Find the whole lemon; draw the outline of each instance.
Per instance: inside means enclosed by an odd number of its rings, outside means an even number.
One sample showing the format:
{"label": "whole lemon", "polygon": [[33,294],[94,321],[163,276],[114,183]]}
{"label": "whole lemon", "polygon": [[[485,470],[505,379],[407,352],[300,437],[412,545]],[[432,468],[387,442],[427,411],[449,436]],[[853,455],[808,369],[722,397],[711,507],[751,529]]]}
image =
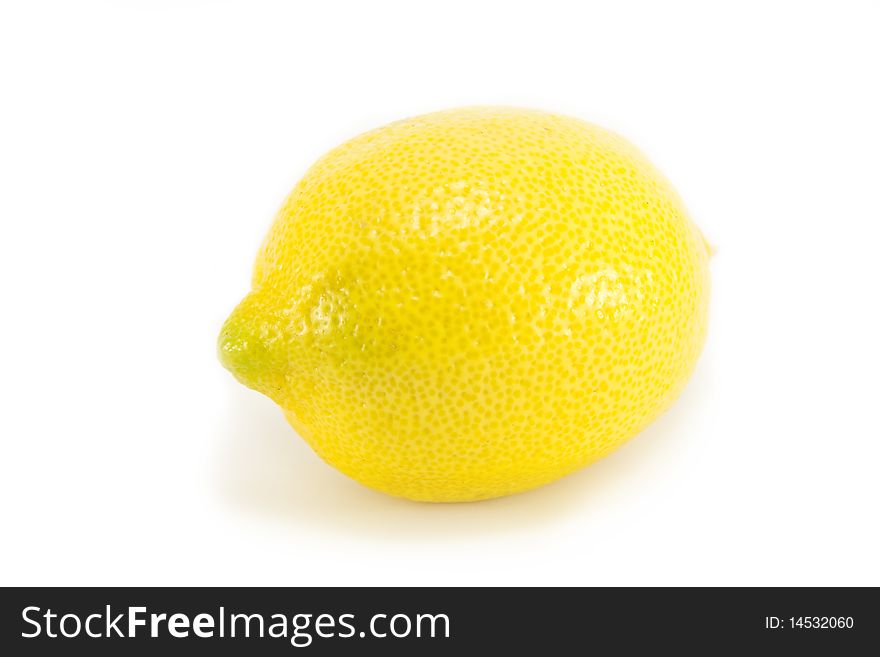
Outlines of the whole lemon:
{"label": "whole lemon", "polygon": [[709,293],[707,245],[672,187],[635,147],[611,132],[572,118],[532,110],[480,107],[440,112],[397,122],[351,139],[316,162],[287,198],[258,254],[250,292],[226,321],[219,339],[220,359],[239,381],[275,400],[295,429],[325,461],[369,487],[416,501],[468,501],[507,495],[549,483],[609,453],[649,423],[675,399],[695,365],[706,334]]}

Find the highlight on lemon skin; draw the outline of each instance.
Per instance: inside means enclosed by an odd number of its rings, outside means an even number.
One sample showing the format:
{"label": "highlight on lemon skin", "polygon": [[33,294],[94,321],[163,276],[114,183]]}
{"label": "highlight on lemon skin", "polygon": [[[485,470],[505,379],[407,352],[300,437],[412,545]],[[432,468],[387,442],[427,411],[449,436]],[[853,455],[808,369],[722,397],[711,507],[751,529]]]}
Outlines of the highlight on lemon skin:
{"label": "highlight on lemon skin", "polygon": [[435,113],[394,123],[359,136],[331,151],[311,167],[280,209],[256,259],[252,291],[226,321],[217,344],[221,362],[244,384],[274,399],[294,428],[326,462],[369,487],[409,499],[440,502],[480,500],[523,491],[551,482],[608,454],[647,425],[673,402],[691,374],[705,340],[709,299],[708,246],[671,185],[636,148],[617,135],[577,119],[531,110],[478,106]]}

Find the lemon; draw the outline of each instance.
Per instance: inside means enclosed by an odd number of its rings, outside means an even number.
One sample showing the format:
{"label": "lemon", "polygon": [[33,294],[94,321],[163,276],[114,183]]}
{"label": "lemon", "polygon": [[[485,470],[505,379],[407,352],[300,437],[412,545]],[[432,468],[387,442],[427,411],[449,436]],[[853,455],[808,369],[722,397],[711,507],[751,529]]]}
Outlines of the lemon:
{"label": "lemon", "polygon": [[249,293],[226,321],[219,339],[220,359],[239,381],[276,401],[294,428],[326,462],[369,487],[416,501],[470,501],[511,494],[546,484],[606,455],[642,429],[674,401],[692,371],[706,336],[709,291],[707,246],[669,182],[628,141],[599,127],[565,116],[514,108],[477,107],[440,112],[397,122],[361,135],[331,151],[312,166],[282,206],[259,252]]}

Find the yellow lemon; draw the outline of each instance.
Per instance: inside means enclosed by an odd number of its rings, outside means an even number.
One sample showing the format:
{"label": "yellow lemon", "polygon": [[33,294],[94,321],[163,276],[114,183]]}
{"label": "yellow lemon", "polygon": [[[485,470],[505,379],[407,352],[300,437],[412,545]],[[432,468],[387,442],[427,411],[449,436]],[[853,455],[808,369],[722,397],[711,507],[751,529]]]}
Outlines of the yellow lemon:
{"label": "yellow lemon", "polygon": [[295,429],[325,461],[365,485],[397,496],[426,501],[469,501],[507,495],[549,483],[609,453],[648,424],[676,398],[693,369],[706,335],[709,292],[708,247],[670,184],[634,146],[611,132],[570,117],[513,108],[479,107],[440,112],[400,121],[361,135],[329,152],[310,168],[282,206],[258,254],[250,292],[226,321],[219,339],[220,359],[239,381],[275,400]]}

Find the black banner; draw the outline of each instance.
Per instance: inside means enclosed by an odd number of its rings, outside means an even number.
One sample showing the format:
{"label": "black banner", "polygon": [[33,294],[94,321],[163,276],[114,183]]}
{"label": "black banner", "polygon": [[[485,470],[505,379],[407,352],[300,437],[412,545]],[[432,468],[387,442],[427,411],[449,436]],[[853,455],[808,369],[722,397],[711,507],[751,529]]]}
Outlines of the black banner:
{"label": "black banner", "polygon": [[435,655],[487,650],[494,654],[553,654],[546,651],[588,653],[600,648],[619,654],[700,649],[711,655],[720,649],[771,650],[848,655],[879,648],[880,605],[876,589],[810,588],[667,589],[539,588],[524,589],[214,588],[192,589],[155,588],[10,588],[2,590],[2,655],[65,654],[72,649],[92,655],[149,654],[176,655],[209,654],[368,654]]}

